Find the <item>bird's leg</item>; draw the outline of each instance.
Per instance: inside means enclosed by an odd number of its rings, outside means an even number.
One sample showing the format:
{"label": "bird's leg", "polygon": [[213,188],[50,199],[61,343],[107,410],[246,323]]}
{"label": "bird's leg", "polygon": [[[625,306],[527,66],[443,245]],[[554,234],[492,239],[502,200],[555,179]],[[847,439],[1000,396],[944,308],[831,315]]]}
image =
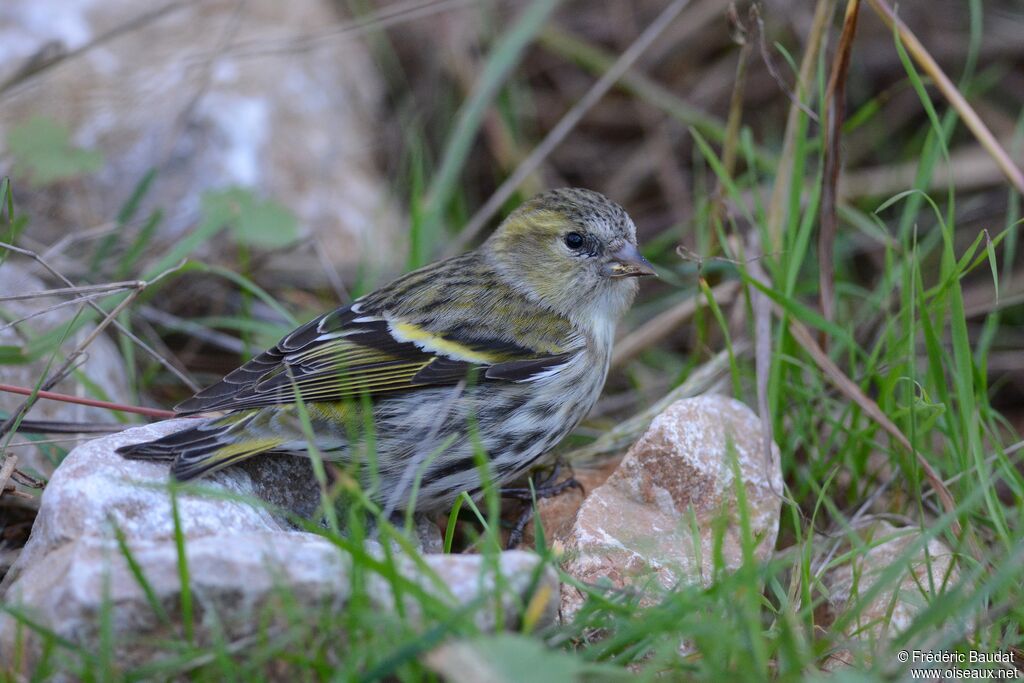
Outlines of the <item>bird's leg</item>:
{"label": "bird's leg", "polygon": [[507,548],[512,549],[518,546],[522,540],[523,534],[534,513],[533,498],[535,494],[537,499],[553,497],[571,488],[578,488],[585,497],[585,488],[573,477],[571,466],[569,468],[570,476],[561,482],[557,481],[560,474],[562,465],[561,461],[556,461],[550,473],[542,481],[537,481],[538,471],[532,474],[533,487],[509,487],[501,489],[501,496],[524,501],[524,508],[513,526],[508,539]]}

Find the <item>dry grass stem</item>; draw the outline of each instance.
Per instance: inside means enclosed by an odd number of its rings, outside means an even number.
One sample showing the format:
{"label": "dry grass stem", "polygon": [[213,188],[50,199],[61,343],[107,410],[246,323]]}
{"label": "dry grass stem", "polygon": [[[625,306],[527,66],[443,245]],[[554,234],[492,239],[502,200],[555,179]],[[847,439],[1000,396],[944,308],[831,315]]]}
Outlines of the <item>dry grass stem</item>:
{"label": "dry grass stem", "polygon": [[112,293],[140,287],[140,281],[125,281],[105,284],[51,289],[15,295],[0,296],[0,302],[26,300],[54,296],[61,296],[69,294],[80,295],[99,293]]}
{"label": "dry grass stem", "polygon": [[449,250],[449,254],[459,253],[466,248],[527,177],[532,174],[547,157],[568,135],[590,109],[600,100],[687,5],[690,0],[673,0],[621,55],[616,61],[588,91],[559,121],[516,169],[498,188],[471,218]]}
{"label": "dry grass stem", "polygon": [[0,466],[0,497],[5,494],[8,484],[16,468],[18,460],[18,456],[14,454],[8,454]]}
{"label": "dry grass stem", "polygon": [[216,50],[195,54],[194,59],[199,63],[208,60],[213,56],[222,56],[237,60],[244,59],[294,55],[306,53],[343,39],[350,40],[409,22],[426,19],[434,15],[474,5],[476,0],[413,0],[405,3],[398,2],[390,4],[355,20],[338,23],[316,32],[309,32],[277,38],[262,38],[232,42],[222,51]]}
{"label": "dry grass stem", "polygon": [[[758,289],[750,288],[749,293],[754,316],[756,396],[762,435],[763,456],[766,472],[770,472],[772,461],[774,437],[768,394],[772,363],[771,300]],[[748,237],[748,270],[751,276],[763,286],[770,287],[770,279],[760,262],[761,248],[757,231],[751,230]],[[785,498],[783,492],[775,491],[780,498]],[[772,481],[772,476],[766,476],[766,481]]]}
{"label": "dry grass stem", "polygon": [[42,308],[20,318],[15,319],[0,326],[0,332],[17,326],[25,322],[48,314],[63,307],[78,305],[90,301],[94,301],[109,296],[112,292],[100,292],[92,294],[78,297]]}
{"label": "dry grass stem", "polygon": [[954,108],[983,147],[992,157],[1002,172],[1018,192],[1024,195],[1024,174],[1011,158],[952,81],[946,75],[938,64],[912,31],[897,17],[891,7],[883,0],[869,0],[872,7],[890,29],[895,29],[901,41],[911,56],[919,66],[933,81],[941,93]]}
{"label": "dry grass stem", "polygon": [[31,57],[27,62],[0,85],[0,100],[15,87],[64,62],[158,20],[170,13],[191,3],[175,0],[130,19],[102,33],[86,44],[67,52],[51,50],[52,45],[46,45],[42,50]]}
{"label": "dry grass stem", "polygon": [[[856,32],[860,0],[848,0],[842,29],[825,94],[824,157],[824,169],[822,185],[818,247],[819,265],[820,308],[825,319],[831,322],[835,320],[834,245],[838,230],[837,187],[842,162],[841,143],[841,130],[845,115],[845,88],[853,42]],[[826,349],[827,338],[822,336],[822,342]]]}
{"label": "dry grass stem", "polygon": [[[687,126],[692,126],[711,139],[721,143],[725,138],[726,122],[692,105],[664,86],[641,73],[627,69],[617,84],[620,89],[635,96],[647,104],[661,110],[673,119]],[[553,53],[580,64],[590,71],[604,73],[614,62],[614,56],[604,50],[562,30],[547,26],[540,36],[540,44]],[[774,152],[755,145],[753,151],[758,161],[766,166],[772,166],[775,162]]]}
{"label": "dry grass stem", "polygon": [[[739,139],[742,120],[744,95],[748,63],[753,44],[748,39],[748,30],[740,21],[736,13],[735,5],[730,5],[730,19],[733,29],[733,37],[740,47],[731,95],[721,158],[724,171],[730,178],[734,175],[739,145]],[[719,177],[709,219],[711,226],[719,226],[725,214],[726,189],[721,178]],[[710,250],[714,249],[717,233],[713,230],[710,235],[711,243]],[[755,4],[750,11],[752,16],[756,15],[757,11]],[[755,30],[760,30],[755,20]]]}
{"label": "dry grass stem", "polygon": [[117,431],[121,431],[125,428],[125,424],[112,422],[107,423],[97,422],[80,422],[65,420],[32,420],[24,419],[19,425],[18,433],[49,434],[66,434],[70,435],[93,434],[106,434]]}
{"label": "dry grass stem", "polygon": [[244,354],[247,349],[246,344],[238,338],[210,328],[202,324],[175,315],[151,306],[143,305],[136,312],[147,322],[172,330],[186,333],[191,337],[211,346],[236,354]]}
{"label": "dry grass stem", "polygon": [[794,157],[796,147],[799,117],[802,113],[802,101],[807,95],[818,60],[818,55],[834,10],[836,0],[820,0],[816,6],[796,85],[796,99],[789,108],[783,141],[782,150],[776,170],[776,177],[767,213],[766,226],[769,241],[768,250],[772,254],[782,249],[782,231],[788,205],[788,198],[792,188]]}
{"label": "dry grass stem", "polygon": [[[950,163],[936,166],[924,190],[931,191],[953,185],[961,192],[983,189],[1004,182],[1005,176],[990,154],[979,145],[953,150],[950,154]],[[838,182],[838,195],[841,200],[851,200],[864,197],[887,197],[914,185],[919,165],[919,161],[912,161],[845,170]]]}

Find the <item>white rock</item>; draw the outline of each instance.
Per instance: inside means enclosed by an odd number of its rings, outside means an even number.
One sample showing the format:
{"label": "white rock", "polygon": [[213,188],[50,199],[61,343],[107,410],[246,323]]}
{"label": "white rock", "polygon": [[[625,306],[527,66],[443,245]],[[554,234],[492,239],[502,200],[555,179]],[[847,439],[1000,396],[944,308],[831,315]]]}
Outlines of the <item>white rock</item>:
{"label": "white rock", "polygon": [[[181,3],[169,11],[155,13],[156,5],[126,0],[5,0],[0,11],[0,84],[6,81],[44,48],[67,53],[98,43],[35,74],[4,93],[0,140],[6,140],[11,128],[37,116],[54,120],[70,129],[72,144],[104,154],[103,169],[74,180],[36,187],[10,156],[0,152],[0,175],[11,174],[20,210],[31,217],[29,232],[43,242],[113,220],[150,168],[157,174],[139,213],[142,219],[157,206],[165,215],[155,238],[156,251],[173,244],[198,220],[202,191],[233,186],[253,188],[256,194],[280,202],[298,216],[307,233],[318,236],[335,266],[350,269],[359,264],[390,264],[400,257],[399,217],[374,160],[383,88],[364,43],[336,30],[346,22],[329,0],[248,0],[240,13],[234,0]],[[273,263],[274,272],[301,280],[322,280],[322,269],[311,250],[294,251]],[[150,19],[103,40],[99,38],[147,14]],[[231,239],[222,239],[207,244],[237,254]]]}
{"label": "white rock", "polygon": [[[85,647],[97,646],[105,596],[117,607],[110,611],[119,664],[138,664],[162,655],[154,637],[179,634],[181,590],[166,463],[126,460],[113,452],[118,446],[159,437],[188,425],[189,419],[177,419],[140,427],[92,441],[74,450],[55,473],[43,494],[40,512],[25,549],[0,588],[0,598],[59,635]],[[320,501],[308,461],[300,457],[254,458],[243,467],[229,468],[200,480],[219,497],[180,494],[177,500],[195,609],[195,633],[200,642],[208,642],[217,628],[232,640],[259,632],[266,609],[284,624],[285,613],[272,611],[286,589],[301,610],[343,610],[349,598],[351,558],[325,537],[294,530],[282,516],[232,497],[273,499],[277,505],[308,516]],[[495,585],[494,565],[481,555],[425,555],[426,573],[408,557],[397,557],[398,571],[429,594],[452,605],[468,605]],[[557,577],[549,567],[538,574],[540,558],[530,552],[503,552],[496,565],[510,591],[502,591],[504,623],[497,624],[494,604],[472,611],[472,618],[483,628],[513,625],[534,588],[546,585],[553,595],[541,623],[553,621],[558,599]],[[0,615],[0,661],[7,661],[20,637],[27,672],[39,658],[41,642],[9,615]],[[129,549],[164,611],[175,620],[171,633],[153,609],[116,541],[114,526],[122,531]],[[381,611],[395,609],[390,581],[367,570],[366,594]],[[403,605],[413,624],[420,616],[417,603],[406,594]],[[368,540],[366,550],[379,559],[385,556],[379,544]]]}
{"label": "white rock", "polygon": [[[765,457],[759,419],[747,406],[735,400],[714,394],[676,401],[657,417],[605,483],[585,498],[567,540],[565,570],[581,582],[617,588],[640,588],[653,577],[666,590],[682,582],[707,584],[712,579],[715,538],[714,523],[722,514],[729,519],[721,544],[726,568],[733,569],[742,563],[741,532],[733,467],[739,471],[747,500],[751,536],[758,540],[754,556],[763,560],[772,552],[777,535],[781,505],[782,478],[778,450],[774,443],[770,463]],[[566,586],[562,598],[562,619],[569,620],[585,600],[582,591]]]}
{"label": "white rock", "polygon": [[[119,402],[131,402],[124,362],[113,340],[101,335],[88,346],[86,358],[77,371],[54,387],[55,392]],[[79,308],[73,304],[31,318],[11,328],[0,329],[0,344],[23,347],[31,353],[31,338],[71,323]],[[49,400],[38,400],[26,416],[30,420],[66,422],[114,422],[108,410]],[[49,287],[30,270],[9,257],[0,267],[0,291],[6,294],[40,292]],[[56,369],[65,355],[59,354],[51,365],[49,355],[26,365],[2,365],[3,382],[32,389],[46,374]],[[18,468],[33,475],[49,476],[57,463],[57,448],[19,446],[10,450],[18,456]],[[38,312],[58,302],[54,297],[0,302],[3,314],[0,326]],[[0,392],[0,409],[9,415],[24,402],[24,396]],[[68,337],[63,348],[69,352],[92,331],[85,328]],[[29,441],[27,436],[19,435],[15,441]],[[73,441],[60,444],[65,448],[75,445]]]}
{"label": "white rock", "polygon": [[[88,442],[74,449],[55,472],[42,495],[41,506],[29,540],[3,583],[8,586],[24,568],[36,566],[58,548],[82,538],[113,539],[115,526],[120,528],[126,538],[150,541],[173,540],[174,530],[168,486],[168,463],[125,459],[114,451],[118,446],[154,439],[189,425],[192,419],[175,419],[138,427]],[[272,515],[267,509],[236,501],[181,495],[178,501],[182,532],[191,539],[219,534],[226,529],[236,532],[285,531],[292,529],[285,519]],[[203,486],[237,497],[260,497],[252,476],[243,468],[228,468],[200,481]],[[279,486],[290,486],[294,477],[280,476]],[[317,505],[306,502],[304,510],[311,512]],[[306,464],[297,458],[290,458],[297,464]]]}
{"label": "white rock", "polygon": [[[287,624],[287,611],[280,608],[281,595],[288,595],[297,610],[311,614],[344,611],[351,593],[351,557],[321,536],[298,532],[247,532],[212,535],[188,541],[186,551],[197,641],[208,643],[216,632],[233,641]],[[110,610],[118,665],[137,665],[168,654],[154,647],[154,635],[172,636],[180,631],[181,598],[177,551],[173,541],[134,541],[128,546],[163,610],[176,621],[170,634],[115,544],[91,537],[66,544],[45,558],[45,563],[15,582],[4,598],[7,603],[71,642],[90,648],[98,646],[105,598],[117,607]],[[496,574],[482,555],[425,555],[426,572],[407,558],[398,558],[399,573],[434,598],[451,605],[467,605],[493,589]],[[530,598],[540,558],[524,551],[508,551],[501,554],[497,565],[502,577],[502,624],[496,624],[494,607],[472,610],[471,617],[480,628],[514,627],[520,616],[520,604]],[[40,647],[38,638],[7,615],[0,616],[0,661],[9,661],[20,636],[30,670]],[[393,611],[396,607],[390,581],[370,571],[364,573],[366,594],[378,610]],[[406,592],[402,605],[407,619],[414,624],[422,618],[418,602]],[[541,584],[553,588],[557,597],[557,580],[550,568],[542,573]],[[551,600],[541,624],[552,622],[558,598]],[[378,559],[384,558],[378,544],[367,541],[366,549]]]}

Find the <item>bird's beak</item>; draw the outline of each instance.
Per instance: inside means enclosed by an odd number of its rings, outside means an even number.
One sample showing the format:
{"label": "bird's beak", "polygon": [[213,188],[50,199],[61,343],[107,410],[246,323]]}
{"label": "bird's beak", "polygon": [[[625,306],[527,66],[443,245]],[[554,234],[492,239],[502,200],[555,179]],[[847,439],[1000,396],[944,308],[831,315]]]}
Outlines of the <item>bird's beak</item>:
{"label": "bird's beak", "polygon": [[608,261],[602,266],[602,274],[606,277],[615,278],[649,276],[657,276],[656,272],[651,264],[644,258],[635,245],[627,242],[619,249],[609,254]]}

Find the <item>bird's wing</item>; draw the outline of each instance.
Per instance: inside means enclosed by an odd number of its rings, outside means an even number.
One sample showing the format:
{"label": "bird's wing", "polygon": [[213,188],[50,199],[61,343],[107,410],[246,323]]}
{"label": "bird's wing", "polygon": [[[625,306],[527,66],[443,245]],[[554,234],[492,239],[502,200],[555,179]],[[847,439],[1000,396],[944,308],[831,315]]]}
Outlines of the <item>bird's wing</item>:
{"label": "bird's wing", "polygon": [[256,408],[295,402],[297,394],[310,403],[395,393],[433,386],[455,385],[476,371],[478,381],[527,381],[556,370],[580,350],[574,343],[564,348],[548,348],[542,352],[516,344],[507,338],[471,337],[458,331],[444,335],[426,326],[398,319],[380,311],[367,310],[360,301],[310,321],[285,337],[277,344],[175,408],[181,414]]}

